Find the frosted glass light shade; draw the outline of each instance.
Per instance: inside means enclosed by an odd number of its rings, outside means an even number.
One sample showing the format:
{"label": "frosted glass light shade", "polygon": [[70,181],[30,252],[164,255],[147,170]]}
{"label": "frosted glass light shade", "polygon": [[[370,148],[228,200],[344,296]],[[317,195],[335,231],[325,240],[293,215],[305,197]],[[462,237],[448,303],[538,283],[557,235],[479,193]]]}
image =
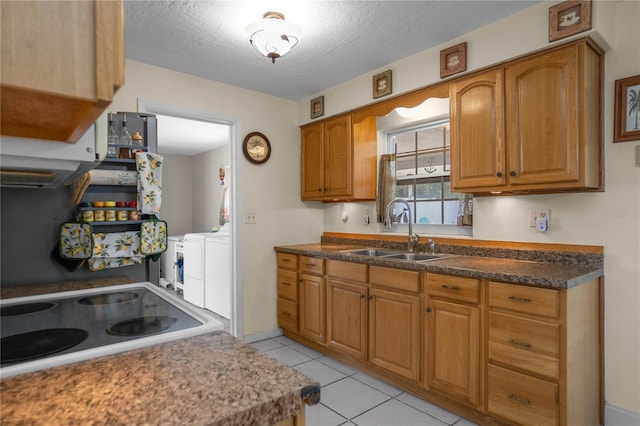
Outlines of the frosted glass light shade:
{"label": "frosted glass light shade", "polygon": [[266,12],[262,20],[250,24],[246,29],[253,47],[264,56],[272,59],[273,64],[276,59],[285,55],[297,44],[301,34],[301,30],[297,25],[284,21],[284,15],[277,12]]}

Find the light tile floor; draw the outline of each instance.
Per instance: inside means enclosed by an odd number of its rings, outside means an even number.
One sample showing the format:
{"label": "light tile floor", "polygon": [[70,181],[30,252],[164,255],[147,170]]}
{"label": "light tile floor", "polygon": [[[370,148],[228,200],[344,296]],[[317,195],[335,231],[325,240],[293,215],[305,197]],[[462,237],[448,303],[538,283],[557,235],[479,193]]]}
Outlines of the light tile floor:
{"label": "light tile floor", "polygon": [[319,404],[306,407],[306,426],[335,426],[339,425],[376,426],[474,426],[475,424],[441,408],[405,392],[334,359],[282,336],[253,343],[252,346],[317,381],[321,384],[321,400]]}

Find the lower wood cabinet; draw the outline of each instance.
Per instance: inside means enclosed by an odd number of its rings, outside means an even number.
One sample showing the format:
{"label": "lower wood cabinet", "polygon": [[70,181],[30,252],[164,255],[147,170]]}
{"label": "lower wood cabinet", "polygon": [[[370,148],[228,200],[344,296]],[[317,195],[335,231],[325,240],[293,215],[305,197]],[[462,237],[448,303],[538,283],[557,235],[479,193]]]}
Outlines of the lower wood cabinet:
{"label": "lower wood cabinet", "polygon": [[488,282],[488,348],[487,413],[523,425],[600,425],[600,346],[600,310],[599,281],[595,280],[564,290],[547,289],[497,282]]}
{"label": "lower wood cabinet", "polygon": [[601,319],[600,280],[595,279],[568,289],[552,289],[426,272],[422,272],[278,253],[278,322],[287,335],[375,375],[388,379],[395,385],[482,424],[508,424],[545,426],[596,425],[601,423]]}
{"label": "lower wood cabinet", "polygon": [[476,408],[480,408],[480,310],[478,306],[480,285],[479,280],[474,279],[427,273],[423,275],[424,285],[426,289],[424,316],[424,349],[423,362],[425,387],[445,394],[465,404]]}
{"label": "lower wood cabinet", "polygon": [[369,361],[373,364],[384,368],[401,376],[417,381],[419,377],[419,344],[420,340],[419,329],[419,297],[385,290],[371,288],[369,292]]}
{"label": "lower wood cabinet", "polygon": [[327,283],[327,346],[359,359],[365,360],[367,356],[367,307],[368,287],[364,285],[345,282],[329,277]]}
{"label": "lower wood cabinet", "polygon": [[420,374],[420,302],[419,293],[420,287],[419,272],[394,269],[376,266],[369,266],[369,282],[371,286],[369,290],[369,362],[399,375],[417,382]]}
{"label": "lower wood cabinet", "polygon": [[479,375],[480,355],[479,351],[480,329],[479,308],[438,300],[429,300],[426,304],[426,325],[424,333],[425,346],[424,351],[425,386],[429,388],[446,394],[466,404],[477,406],[479,401]]}
{"label": "lower wood cabinet", "polygon": [[300,274],[300,280],[299,284],[300,294],[300,304],[299,331],[303,336],[320,343],[325,343],[325,277],[308,274]]}

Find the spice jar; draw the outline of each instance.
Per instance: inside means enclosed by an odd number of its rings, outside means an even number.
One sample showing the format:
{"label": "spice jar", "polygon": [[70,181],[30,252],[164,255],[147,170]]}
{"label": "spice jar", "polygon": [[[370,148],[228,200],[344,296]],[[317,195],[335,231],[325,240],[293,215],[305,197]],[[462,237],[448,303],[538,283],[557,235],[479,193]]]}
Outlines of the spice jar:
{"label": "spice jar", "polygon": [[119,221],[126,221],[128,218],[128,214],[127,210],[125,210],[127,203],[123,201],[116,202],[116,204],[117,212],[116,210],[117,220]]}
{"label": "spice jar", "polygon": [[93,210],[90,210],[90,208],[91,204],[87,202],[84,202],[79,205],[82,209],[88,209],[86,210],[82,210],[81,213],[81,220],[85,222],[93,222],[94,220],[94,214]]}
{"label": "spice jar", "polygon": [[116,202],[114,201],[105,201],[105,209],[106,207],[105,215],[106,221],[116,221],[117,217],[115,208],[116,206]]}
{"label": "spice jar", "polygon": [[137,209],[137,202],[135,201],[132,201],[128,202],[128,207],[134,209],[129,211],[129,220],[138,220],[140,219],[139,216]]}
{"label": "spice jar", "polygon": [[95,201],[94,203],[93,201],[94,213],[94,219],[96,222],[105,221],[105,212],[104,208],[105,206],[105,202],[103,201]]}

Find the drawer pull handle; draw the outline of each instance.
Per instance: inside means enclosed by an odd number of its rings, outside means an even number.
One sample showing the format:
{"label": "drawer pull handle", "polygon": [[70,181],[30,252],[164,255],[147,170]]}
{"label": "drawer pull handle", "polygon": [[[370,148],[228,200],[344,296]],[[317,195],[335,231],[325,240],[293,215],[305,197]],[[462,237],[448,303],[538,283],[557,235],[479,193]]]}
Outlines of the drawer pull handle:
{"label": "drawer pull handle", "polygon": [[517,396],[513,394],[509,394],[508,397],[509,399],[525,405],[530,405],[530,401],[526,399],[521,399],[517,397]]}
{"label": "drawer pull handle", "polygon": [[288,262],[286,263],[290,262],[290,259],[284,258],[286,259],[280,259],[284,262]]}
{"label": "drawer pull handle", "polygon": [[442,288],[456,291],[460,290],[460,287],[451,285],[441,285]]}
{"label": "drawer pull handle", "polygon": [[508,298],[512,301],[517,302],[530,303],[533,301],[529,298],[523,298],[515,296],[509,296]]}
{"label": "drawer pull handle", "polygon": [[291,284],[287,282],[282,282],[283,285],[290,286]]}
{"label": "drawer pull handle", "polygon": [[313,263],[306,263],[305,265],[309,267],[314,267],[317,265]]}
{"label": "drawer pull handle", "polygon": [[524,347],[526,348],[530,348],[532,344],[520,342],[514,339],[510,339],[508,342],[511,344]]}

